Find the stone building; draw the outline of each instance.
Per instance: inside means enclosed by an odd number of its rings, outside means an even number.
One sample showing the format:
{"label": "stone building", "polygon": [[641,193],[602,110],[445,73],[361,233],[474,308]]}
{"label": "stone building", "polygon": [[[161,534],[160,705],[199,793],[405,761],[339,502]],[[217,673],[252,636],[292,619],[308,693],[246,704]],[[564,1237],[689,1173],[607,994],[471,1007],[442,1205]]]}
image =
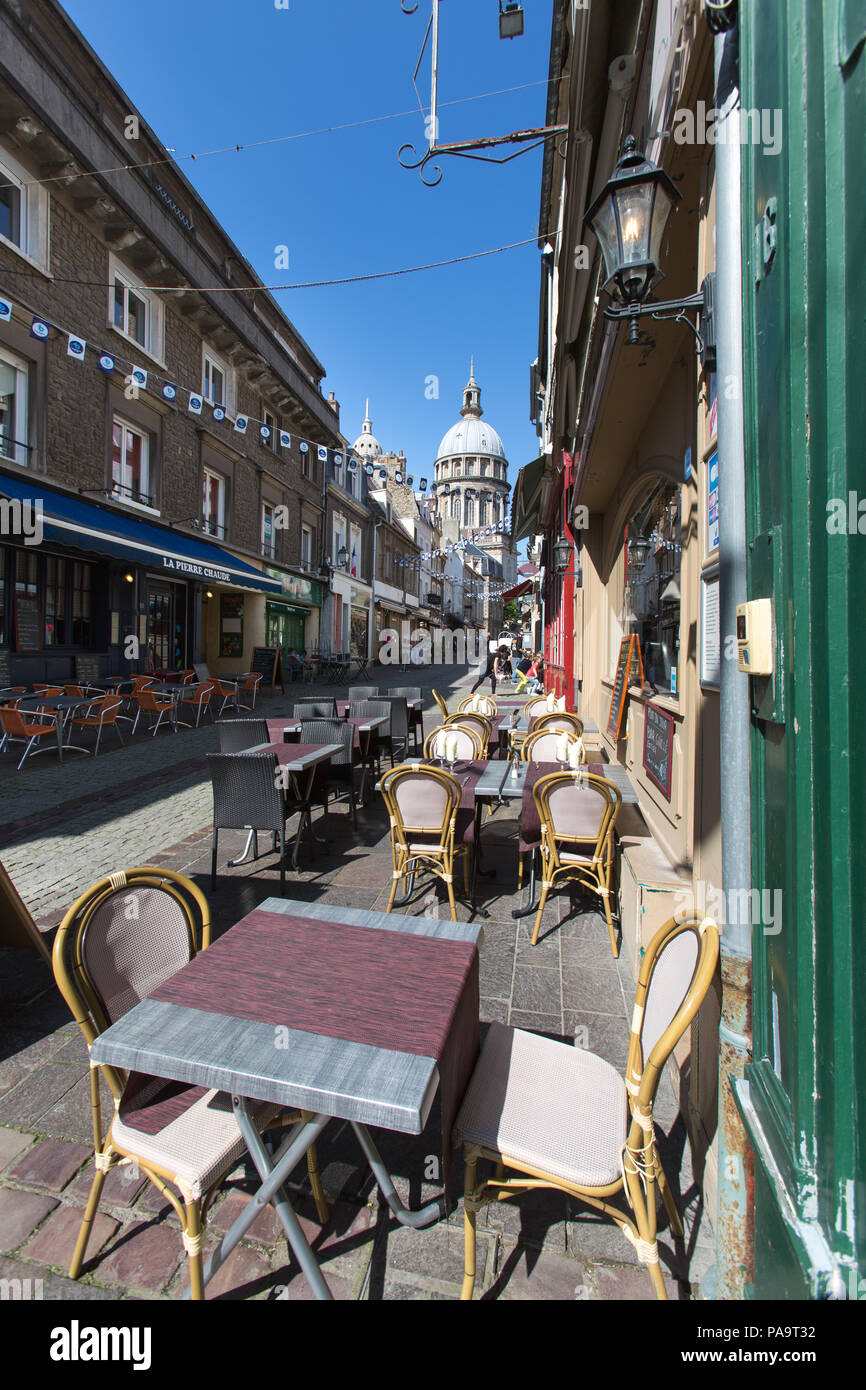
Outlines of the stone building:
{"label": "stone building", "polygon": [[[253,645],[309,647],[318,641],[323,479],[341,447],[338,406],[320,391],[325,370],[58,3],[0,7],[0,486],[3,526],[0,549],[0,681],[85,679],[132,669],[172,668],[206,660],[214,672],[249,668]],[[38,500],[44,519],[41,543],[23,533],[19,518]]]}

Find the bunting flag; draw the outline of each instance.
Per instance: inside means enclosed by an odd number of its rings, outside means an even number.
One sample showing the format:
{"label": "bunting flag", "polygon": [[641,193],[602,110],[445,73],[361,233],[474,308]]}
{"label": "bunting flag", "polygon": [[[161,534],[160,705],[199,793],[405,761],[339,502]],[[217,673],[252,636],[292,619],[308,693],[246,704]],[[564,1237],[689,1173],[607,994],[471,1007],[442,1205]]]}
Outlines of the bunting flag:
{"label": "bunting flag", "polygon": [[319,461],[326,462],[328,457],[328,449],[324,446],[318,446],[318,457]]}
{"label": "bunting flag", "polygon": [[364,472],[368,477],[372,477],[374,473],[374,466],[368,463],[364,465]]}
{"label": "bunting flag", "polygon": [[226,417],[226,412],[224,408],[220,406],[215,406],[213,409],[212,416],[213,420],[218,423],[222,423]]}
{"label": "bunting flag", "polygon": [[341,469],[343,461],[343,457],[341,453],[334,452],[333,457],[333,464],[336,469]]}
{"label": "bunting flag", "polygon": [[77,360],[84,361],[86,350],[86,341],[73,335],[69,335],[68,340],[67,355]]}
{"label": "bunting flag", "polygon": [[309,444],[305,441],[301,441],[299,444],[299,451],[303,454],[309,453]]}
{"label": "bunting flag", "polygon": [[292,441],[291,434],[285,431],[280,431],[280,447],[283,449],[290,449]]}
{"label": "bunting flag", "polygon": [[354,456],[350,456],[347,462],[347,469],[349,472],[353,472],[357,470],[358,466],[358,461]]}
{"label": "bunting flag", "polygon": [[32,320],[30,330],[30,336],[36,339],[44,341],[50,336],[50,325],[36,316]]}
{"label": "bunting flag", "polygon": [[266,425],[261,425],[259,433],[263,441],[267,443],[271,437],[271,429]]}
{"label": "bunting flag", "polygon": [[177,398],[177,387],[174,383],[166,381],[163,385],[162,390],[162,394],[164,399],[170,402],[174,402]]}
{"label": "bunting flag", "polygon": [[238,415],[235,422],[234,428],[235,432],[242,434],[246,434],[249,421],[249,417],[242,415]]}
{"label": "bunting flag", "polygon": [[193,414],[201,415],[203,410],[203,399],[200,395],[190,394],[188,406],[189,412]]}
{"label": "bunting flag", "polygon": [[101,371],[107,374],[111,374],[115,371],[116,363],[115,358],[111,355],[107,353],[103,353],[99,355],[98,366]]}
{"label": "bunting flag", "polygon": [[147,389],[148,377],[148,371],[137,366],[133,366],[130,375],[135,386],[142,390]]}
{"label": "bunting flag", "polygon": [[0,322],[10,322],[12,313],[12,304],[7,300],[0,297]]}

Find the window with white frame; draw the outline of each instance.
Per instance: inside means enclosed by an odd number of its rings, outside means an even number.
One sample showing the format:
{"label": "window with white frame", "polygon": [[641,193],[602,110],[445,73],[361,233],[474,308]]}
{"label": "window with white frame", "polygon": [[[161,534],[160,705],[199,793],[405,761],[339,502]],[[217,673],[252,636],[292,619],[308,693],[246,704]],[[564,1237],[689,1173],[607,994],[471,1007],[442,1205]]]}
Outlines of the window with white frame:
{"label": "window with white frame", "polygon": [[155,505],[152,493],[150,435],[116,415],[113,421],[112,492],[120,499],[151,507]]}
{"label": "window with white frame", "polygon": [[150,356],[161,361],[163,357],[164,323],[164,305],[155,293],[145,288],[133,273],[111,255],[110,262],[110,277],[111,283],[109,312],[110,322],[115,331],[135,344]]}
{"label": "window with white frame", "polygon": [[0,349],[0,457],[26,466],[29,461],[28,399],[29,374],[28,363],[4,349]]}
{"label": "window with white frame", "polygon": [[274,518],[275,514],[275,506],[270,503],[263,503],[262,510],[261,543],[263,555],[268,558],[276,559],[276,534]]}
{"label": "window with white frame", "polygon": [[338,559],[341,549],[347,549],[347,527],[345,517],[339,514],[335,514],[333,520],[333,541],[332,562],[336,567],[338,564]]}
{"label": "window with white frame", "polygon": [[303,568],[308,569],[312,568],[312,561],[314,544],[313,531],[308,525],[302,525],[301,530],[301,563]]}
{"label": "window with white frame", "polygon": [[223,360],[209,349],[204,347],[203,352],[202,387],[202,396],[213,406],[229,410],[229,370]]}
{"label": "window with white frame", "polygon": [[270,433],[267,439],[261,439],[264,445],[274,451],[277,449],[279,438],[279,425],[276,416],[267,409],[263,409],[263,423],[268,429]]}
{"label": "window with white frame", "polygon": [[0,149],[0,240],[40,266],[47,270],[49,262],[49,200],[47,191],[37,183],[31,181],[29,173],[7,151]]}
{"label": "window with white frame", "polygon": [[203,529],[206,533],[220,537],[226,537],[226,478],[212,469],[205,467],[203,475]]}

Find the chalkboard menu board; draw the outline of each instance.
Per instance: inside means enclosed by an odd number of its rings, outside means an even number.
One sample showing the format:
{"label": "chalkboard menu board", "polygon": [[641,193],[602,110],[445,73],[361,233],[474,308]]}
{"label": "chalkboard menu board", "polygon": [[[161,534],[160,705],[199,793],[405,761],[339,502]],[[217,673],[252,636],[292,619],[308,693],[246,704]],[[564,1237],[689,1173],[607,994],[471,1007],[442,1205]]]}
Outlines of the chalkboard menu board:
{"label": "chalkboard menu board", "polygon": [[645,709],[643,764],[648,776],[669,801],[671,797],[673,740],[674,736],[674,716],[648,702]]}
{"label": "chalkboard menu board", "polygon": [[644,675],[639,640],[635,634],[622,639],[619,653],[607,729],[608,734],[615,739],[619,739],[629,684],[633,681],[642,685]]}
{"label": "chalkboard menu board", "polygon": [[271,685],[271,694],[275,694],[275,686],[278,680],[285,695],[285,687],[281,653],[278,648],[257,647],[253,649],[251,671],[262,676],[262,690],[267,683]]}
{"label": "chalkboard menu board", "polygon": [[39,597],[16,594],[15,602],[16,648],[18,652],[40,652],[42,649],[41,608]]}

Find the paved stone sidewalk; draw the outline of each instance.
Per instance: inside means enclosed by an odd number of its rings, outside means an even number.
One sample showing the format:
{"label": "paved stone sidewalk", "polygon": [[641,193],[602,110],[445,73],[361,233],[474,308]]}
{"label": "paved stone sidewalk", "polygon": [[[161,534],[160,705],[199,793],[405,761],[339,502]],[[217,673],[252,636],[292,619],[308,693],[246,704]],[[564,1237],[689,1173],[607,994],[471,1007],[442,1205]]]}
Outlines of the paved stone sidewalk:
{"label": "paved stone sidewalk", "polygon": [[[65,1276],[92,1174],[86,1047],[46,968],[35,953],[2,951],[0,969],[0,1279],[42,1279],[44,1297],[61,1299],[174,1298],[185,1287],[185,1262],[176,1218],[154,1188],[129,1169],[114,1170],[108,1180],[81,1281]],[[43,927],[53,922],[88,883],[114,867],[155,860],[187,873],[208,890],[211,804],[207,771],[189,763],[216,745],[213,729],[154,741],[149,753],[158,765],[131,760],[108,781],[87,800],[67,796],[68,784],[48,772],[41,817],[72,813],[73,829],[17,838],[1,855]],[[481,1016],[576,1041],[624,1067],[634,988],[626,959],[612,960],[606,927],[591,903],[560,894],[546,910],[539,946],[529,945],[531,919],[516,923],[515,820],[500,810],[485,824],[485,856],[496,874],[480,882],[481,901],[489,913],[481,949]],[[320,1142],[320,1164],[332,1207],[330,1223],[320,1229],[300,1169],[294,1191],[304,1226],[337,1299],[426,1299],[457,1298],[462,1274],[462,1204],[440,1226],[420,1232],[397,1226],[378,1194],[348,1126],[333,1124]],[[538,1193],[487,1209],[479,1217],[477,1295],[484,1299],[650,1299],[651,1287],[630,1246],[613,1225],[555,1193]],[[316,829],[332,841],[319,858],[302,855],[302,872],[286,881],[289,897],[383,909],[391,881],[387,818],[375,797],[353,828],[341,802]],[[659,1241],[671,1298],[690,1297],[712,1259],[673,1085],[664,1077],[656,1110],[661,1150],[688,1227],[684,1244],[675,1243],[663,1223]],[[208,1298],[306,1299],[309,1293],[269,1208],[208,1288]],[[229,871],[224,864],[241,849],[243,835],[227,833],[221,838],[219,890],[210,898],[217,936],[279,887],[275,856]],[[442,1190],[437,1165],[439,1112],[435,1110],[422,1137],[381,1134],[381,1150],[402,1195],[415,1206]],[[240,1164],[211,1212],[208,1246],[230,1225],[251,1186],[249,1172]],[[447,906],[433,893],[422,892],[408,911],[447,916]],[[287,713],[295,694],[266,705],[264,714]],[[443,687],[441,671],[421,677],[426,690]],[[183,744],[183,760],[163,762],[165,749]],[[456,688],[470,684],[467,673],[447,674]],[[455,1195],[463,1190],[459,1156],[453,1174]],[[417,682],[416,676],[394,674],[389,685]],[[87,769],[105,777],[102,757]]]}

